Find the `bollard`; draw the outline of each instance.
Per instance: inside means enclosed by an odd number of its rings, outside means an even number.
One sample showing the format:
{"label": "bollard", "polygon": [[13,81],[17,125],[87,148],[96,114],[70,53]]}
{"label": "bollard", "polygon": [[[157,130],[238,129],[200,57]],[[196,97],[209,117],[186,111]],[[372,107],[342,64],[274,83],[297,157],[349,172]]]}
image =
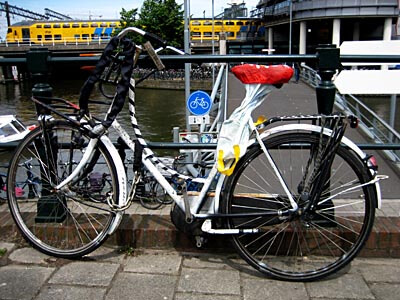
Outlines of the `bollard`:
{"label": "bollard", "polygon": [[[31,74],[34,85],[32,89],[32,96],[37,97],[52,97],[52,90],[51,86],[47,82],[47,76],[49,71],[47,61],[49,54],[48,48],[31,48],[26,55],[27,66],[28,70]],[[47,110],[40,106],[36,105],[37,115],[50,115],[50,111]],[[51,101],[47,100],[43,101],[47,104],[51,104]]]}
{"label": "bollard", "polygon": [[[37,214],[35,218],[35,222],[40,223],[45,223],[62,222],[66,217],[66,201],[64,197],[63,199],[51,192],[52,188],[51,183],[57,183],[57,177],[57,136],[50,134],[44,134],[43,139],[39,138],[35,142],[37,149],[41,149],[39,153],[40,158],[48,168],[52,167],[54,170],[45,170],[41,165],[41,178],[46,178],[45,180],[41,180],[42,186],[41,196],[37,203]],[[48,48],[32,48],[26,55],[28,69],[31,74],[34,85],[32,89],[32,97],[43,97],[52,98],[52,88],[47,82],[48,66],[47,61],[49,54]],[[43,128],[47,119],[46,116],[50,116],[50,111],[36,104],[38,118]],[[51,104],[51,99],[40,98],[46,104]],[[50,173],[49,178],[45,176]]]}
{"label": "bollard", "polygon": [[340,67],[340,49],[336,47],[336,45],[329,44],[327,45],[320,45],[317,49],[317,67],[321,80],[319,84],[316,88],[317,104],[319,114],[330,115],[332,112],[335,99],[336,88],[332,81],[333,76]]}
{"label": "bollard", "polygon": [[[316,88],[317,106],[319,114],[328,115],[332,114],[336,91],[336,87],[332,81],[332,77],[340,67],[340,49],[335,46],[337,45],[330,44],[326,45],[319,45],[317,52],[318,65],[317,67],[321,80],[319,84]],[[331,227],[336,226],[334,219],[334,212],[332,200],[328,200],[322,204],[317,206],[317,209],[323,209],[330,213],[333,219],[334,220],[328,220],[325,218],[317,215],[314,221],[323,227]],[[326,182],[327,187],[330,185],[330,181]]]}

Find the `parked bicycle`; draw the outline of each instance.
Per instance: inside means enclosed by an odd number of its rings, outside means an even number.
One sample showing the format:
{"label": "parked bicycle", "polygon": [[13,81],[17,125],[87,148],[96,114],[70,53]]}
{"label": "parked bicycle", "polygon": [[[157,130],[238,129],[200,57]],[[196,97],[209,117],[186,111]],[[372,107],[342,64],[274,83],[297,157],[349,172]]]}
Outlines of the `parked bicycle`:
{"label": "parked bicycle", "polygon": [[[135,114],[135,82],[130,76],[139,51],[144,49],[160,70],[164,66],[149,42],[140,47],[123,37],[128,32],[137,33],[165,48],[166,42],[137,28],[127,28],[111,40],[93,74],[83,87],[78,107],[65,101],[66,105],[80,112],[73,116],[65,114],[37,98],[33,100],[64,120],[52,120],[50,116],[39,116],[40,126],[29,134],[17,148],[11,162],[7,183],[8,199],[12,215],[24,237],[37,249],[47,254],[67,258],[80,257],[96,249],[118,228],[124,211],[129,207],[143,175],[142,164],[175,202],[171,215],[172,220],[179,229],[198,238],[199,245],[207,235],[229,235],[235,248],[242,258],[263,274],[285,280],[315,280],[331,274],[346,266],[360,251],[368,238],[373,225],[375,210],[381,202],[379,182],[384,176],[378,175],[375,158],[361,151],[353,142],[344,136],[345,128],[358,126],[356,117],[338,114],[330,115],[275,117],[268,120],[260,119],[255,125],[250,113],[270,91],[289,81],[292,71],[286,66],[273,66],[239,65],[232,70],[246,86],[246,99],[232,115],[245,110],[248,119],[237,133],[249,136],[247,144],[234,146],[234,158],[226,161],[220,156],[203,178],[193,178],[165,166],[149,148],[139,128]],[[104,71],[108,55],[116,49],[121,49],[124,57],[121,63],[121,79],[105,119],[100,122],[89,114],[88,98],[93,87],[93,79]],[[20,162],[32,158],[33,174],[41,178],[41,197],[34,206],[21,203],[14,192],[21,168]],[[126,172],[119,154],[107,134],[110,125],[136,156],[132,186],[128,192]],[[98,201],[83,181],[94,172],[110,175]],[[125,97],[129,93],[129,112],[135,136],[133,141],[115,118],[122,108]],[[60,161],[66,162],[69,167],[67,177],[60,177]],[[159,171],[160,167],[176,180],[174,185]],[[190,184],[198,184],[199,191],[187,191]],[[258,74],[256,79],[245,71],[249,69]],[[231,116],[222,127],[234,120]],[[247,151],[240,154],[241,146]],[[231,176],[224,175],[228,169]],[[278,126],[268,126],[278,122]]]}
{"label": "parked bicycle", "polygon": [[[33,166],[32,165],[32,159],[28,159],[27,161],[21,163],[20,166],[26,172],[22,172],[21,177],[18,177],[18,180],[15,185],[15,193],[16,197],[22,198],[33,199],[39,197],[40,193],[40,178],[34,175],[32,171]],[[6,195],[7,189],[6,184],[7,174],[0,171],[0,199],[3,200],[7,199]]]}

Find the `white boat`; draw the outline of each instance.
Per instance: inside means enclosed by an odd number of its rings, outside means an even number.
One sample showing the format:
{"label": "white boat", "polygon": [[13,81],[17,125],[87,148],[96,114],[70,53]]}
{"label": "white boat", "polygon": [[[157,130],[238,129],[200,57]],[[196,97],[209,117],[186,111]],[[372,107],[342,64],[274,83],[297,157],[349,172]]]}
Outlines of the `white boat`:
{"label": "white boat", "polygon": [[0,117],[0,148],[5,147],[16,146],[20,140],[24,138],[28,133],[36,127],[36,125],[32,125],[27,127],[19,120],[17,119],[15,115],[4,115]]}

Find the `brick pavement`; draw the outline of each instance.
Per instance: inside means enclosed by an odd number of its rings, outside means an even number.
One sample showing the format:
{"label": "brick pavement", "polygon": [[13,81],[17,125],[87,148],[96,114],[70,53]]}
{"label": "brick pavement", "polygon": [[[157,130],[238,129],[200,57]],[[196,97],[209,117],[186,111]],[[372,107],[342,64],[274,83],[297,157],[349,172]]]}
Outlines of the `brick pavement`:
{"label": "brick pavement", "polygon": [[178,300],[189,299],[193,300],[286,299],[322,300],[327,299],[382,299],[386,300],[397,299],[400,292],[400,259],[358,258],[353,261],[352,266],[339,274],[325,280],[309,283],[285,282],[267,279],[261,276],[236,256],[211,253],[182,252],[170,249],[164,250],[135,249],[133,253],[121,252],[113,247],[104,246],[82,260],[70,260],[58,259],[44,255],[31,248],[24,247],[20,248],[15,244],[0,242],[0,248],[6,248],[8,252],[0,258],[0,299],[107,299],[131,299],[146,300],[159,299],[164,300],[173,299]]}

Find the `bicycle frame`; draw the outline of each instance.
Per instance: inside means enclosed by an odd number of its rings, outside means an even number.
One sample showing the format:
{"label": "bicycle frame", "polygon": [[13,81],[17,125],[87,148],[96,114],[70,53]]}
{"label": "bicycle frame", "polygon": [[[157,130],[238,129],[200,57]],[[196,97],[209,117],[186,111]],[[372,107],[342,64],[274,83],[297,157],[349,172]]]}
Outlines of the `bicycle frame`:
{"label": "bicycle frame", "polygon": [[[135,81],[131,78],[129,90],[129,108],[131,117],[131,121],[137,140],[143,148],[142,162],[143,164],[186,215],[188,220],[195,218],[200,218],[204,219],[216,217],[239,217],[239,214],[233,215],[218,215],[220,196],[226,176],[219,174],[214,198],[206,213],[200,213],[207,198],[207,193],[212,183],[218,174],[216,162],[206,178],[194,178],[179,173],[167,167],[161,163],[150,149],[143,138],[136,119],[134,101],[135,95],[134,91],[135,85]],[[249,146],[257,143],[261,148],[280,183],[292,207],[284,211],[276,212],[257,213],[261,215],[287,216],[298,211],[298,206],[286,183],[264,144],[263,139],[272,135],[284,132],[298,131],[316,132],[328,136],[333,133],[331,130],[314,125],[300,124],[283,125],[269,129],[260,134],[254,124],[251,117],[249,123],[251,131],[255,133],[255,138],[249,141]],[[117,168],[120,195],[116,203],[109,203],[112,210],[121,211],[127,208],[134,195],[135,188],[135,184],[132,185],[131,190],[127,195],[127,181],[124,167],[118,152],[110,140],[106,135],[101,135],[100,140],[106,147],[109,151]],[[203,184],[199,193],[189,202],[185,196],[186,190],[183,191],[183,195],[179,195],[178,193],[156,166],[161,166],[162,169],[179,178],[184,182],[192,181]],[[82,169],[90,158],[99,139],[91,139],[88,147],[80,162],[70,176],[58,185],[55,189],[63,189]],[[115,120],[111,125],[129,148],[134,152],[137,150],[134,143],[127,132],[123,129],[119,123]],[[381,201],[379,181],[385,177],[376,175],[370,167],[372,178],[373,179],[363,185],[374,184],[379,206]],[[342,143],[354,151],[361,159],[367,163],[367,155],[363,152],[353,143],[343,136]]]}
{"label": "bicycle frame", "polygon": [[[180,174],[173,170],[169,170],[184,180],[204,184],[199,194],[192,199],[189,204],[190,213],[196,218],[207,219],[205,218],[222,217],[218,214],[220,195],[225,177],[222,173],[218,178],[216,187],[215,196],[206,213],[199,213],[205,201],[210,185],[218,174],[216,165],[214,165],[206,178],[194,178]],[[259,144],[267,157],[270,164],[275,171],[285,191],[292,206],[290,210],[292,212],[296,211],[297,205],[290,192],[287,188],[284,180],[280,174],[263,143],[262,140],[268,137],[285,132],[296,131],[302,131],[320,133],[322,128],[316,125],[304,124],[288,124],[275,127],[266,130],[260,134],[255,129],[254,125],[251,125],[256,134],[256,138],[249,141],[249,147],[255,144]],[[177,192],[156,166],[158,163],[153,162],[154,154],[148,147],[144,147],[142,161],[144,165],[176,203],[183,211],[186,211],[184,197]],[[125,209],[131,199],[127,199],[127,181],[124,167],[119,154],[117,150],[110,140],[106,135],[101,135],[100,140],[109,150],[114,162],[117,167],[120,192],[120,196],[114,208],[116,211]],[[72,174],[57,186],[56,189],[61,189],[74,179],[88,161],[96,146],[98,139],[91,139],[84,155]],[[114,121],[112,126],[130,149],[135,152],[135,144],[127,133],[117,121]],[[351,141],[347,137],[342,137],[342,143],[351,149],[364,161],[368,156],[362,151]],[[381,201],[381,196],[379,182],[384,176],[373,176],[372,180],[363,185],[374,184],[378,201],[377,207],[380,207]],[[130,104],[131,116],[137,138],[140,143],[146,144],[136,124],[136,119],[134,116],[134,107],[133,100]],[[323,127],[322,131],[324,135],[329,136],[332,134],[332,130]],[[132,90],[129,97],[135,97]],[[129,194],[131,198],[134,193],[130,192]],[[370,168],[372,176],[374,171]],[[331,196],[331,198],[335,197],[336,195]],[[114,229],[118,226],[113,226]]]}

